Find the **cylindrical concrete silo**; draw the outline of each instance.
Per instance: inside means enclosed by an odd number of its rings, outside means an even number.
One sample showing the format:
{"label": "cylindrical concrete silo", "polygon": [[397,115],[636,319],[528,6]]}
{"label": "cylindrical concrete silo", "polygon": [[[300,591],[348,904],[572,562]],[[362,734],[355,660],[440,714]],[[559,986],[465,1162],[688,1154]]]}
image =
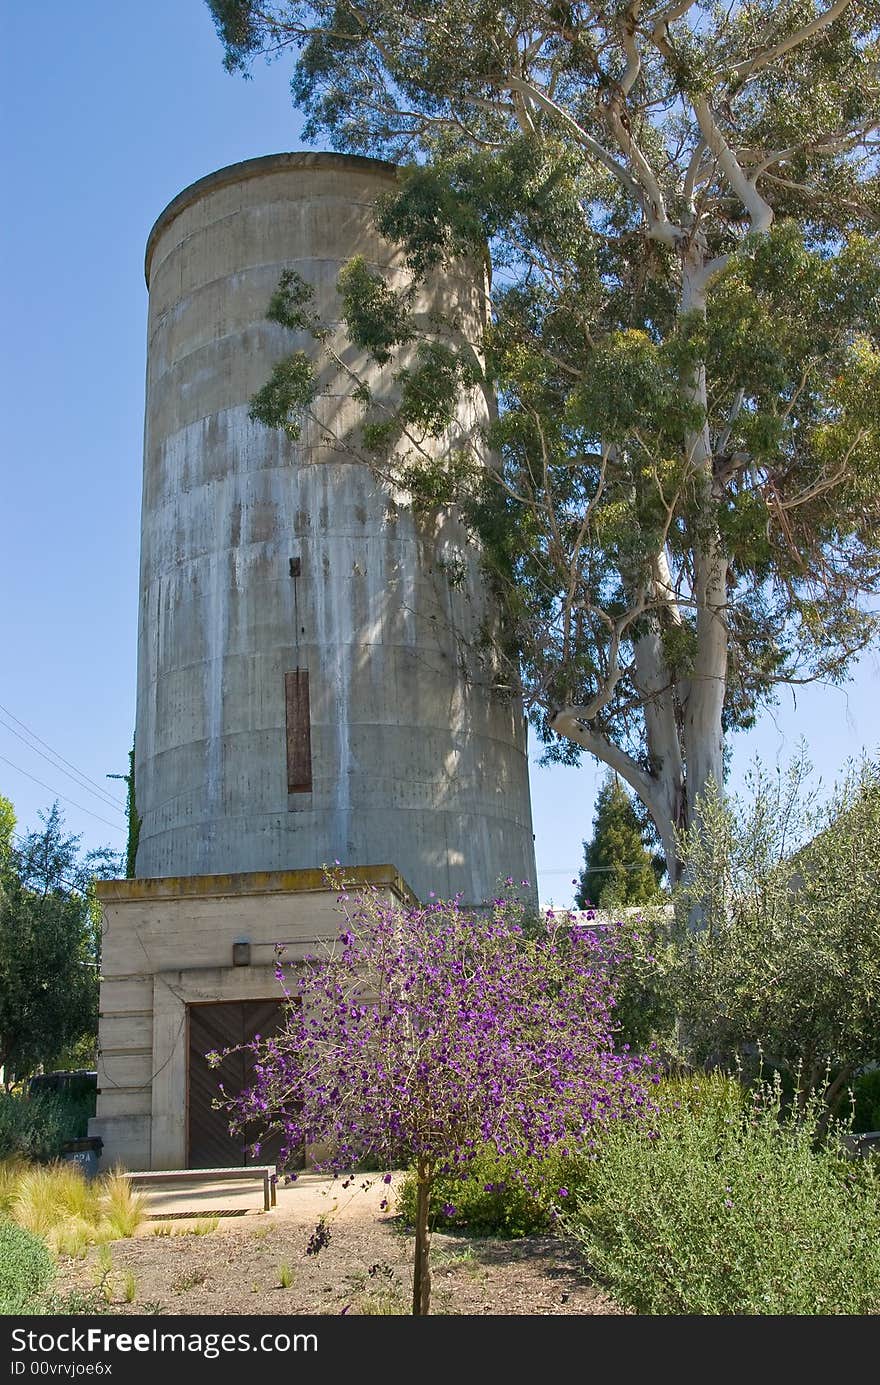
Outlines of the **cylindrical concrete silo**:
{"label": "cylindrical concrete silo", "polygon": [[[462,894],[469,902],[487,897],[500,874],[535,879],[523,711],[493,694],[468,651],[488,614],[474,553],[454,521],[419,522],[364,465],[333,442],[357,415],[346,378],[327,374],[318,404],[323,428],[307,423],[297,443],[248,419],[249,400],[293,342],[263,315],[283,269],[293,267],[314,287],[316,308],[326,322],[338,320],[337,277],[353,254],[402,282],[401,258],[372,228],[372,204],[396,177],[390,164],[330,154],[281,154],[237,164],[204,178],[179,195],[161,215],[149,238],[146,268],[150,299],[142,531],[135,783],[141,825],[136,874],[147,877],[304,868],[339,859],[352,866],[392,862],[419,896]],[[465,318],[485,312],[483,288],[463,272],[438,288],[443,308]],[[458,586],[448,579],[453,566],[465,574]]]}

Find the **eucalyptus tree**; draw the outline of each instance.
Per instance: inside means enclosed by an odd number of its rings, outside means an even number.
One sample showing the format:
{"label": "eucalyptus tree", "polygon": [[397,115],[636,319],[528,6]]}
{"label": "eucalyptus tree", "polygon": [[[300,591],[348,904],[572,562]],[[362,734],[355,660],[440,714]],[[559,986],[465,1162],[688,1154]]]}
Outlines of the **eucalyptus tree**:
{"label": "eucalyptus tree", "polygon": [[[786,683],[840,679],[877,627],[870,600],[880,581],[880,399],[877,114],[880,109],[880,7],[876,0],[612,3],[346,0],[209,0],[230,69],[247,71],[257,55],[293,58],[293,99],[305,112],[307,138],[328,137],[337,149],[392,158],[402,165],[398,187],[376,208],[381,231],[401,247],[413,283],[397,292],[362,261],[349,266],[340,285],[347,336],[383,365],[397,393],[379,395],[352,381],[365,410],[358,442],[374,466],[395,476],[422,506],[457,504],[477,535],[506,619],[493,640],[495,676],[523,696],[554,760],[594,755],[629,783],[657,823],[673,884],[679,871],[675,832],[700,821],[699,799],[723,780],[726,740]],[[462,257],[488,260],[494,284],[480,339],[419,315],[418,285]],[[294,434],[318,387],[312,355],[287,356],[253,404],[256,418]],[[310,325],[344,372],[335,326],[310,319],[303,282],[287,274],[271,312],[296,332]],[[493,424],[466,437],[450,421],[462,390],[488,394]]]}

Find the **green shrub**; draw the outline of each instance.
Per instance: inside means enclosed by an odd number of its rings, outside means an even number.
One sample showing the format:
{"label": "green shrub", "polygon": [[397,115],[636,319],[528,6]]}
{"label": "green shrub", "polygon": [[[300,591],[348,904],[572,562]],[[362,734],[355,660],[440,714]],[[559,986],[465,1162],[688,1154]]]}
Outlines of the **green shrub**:
{"label": "green shrub", "polygon": [[597,1155],[587,1164],[566,1223],[593,1271],[602,1277],[621,1304],[643,1314],[767,1315],[836,1314],[857,1315],[880,1312],[880,1183],[873,1161],[849,1162],[833,1147],[816,1148],[815,1131],[822,1112],[818,1098],[809,1103],[805,1116],[784,1112],[780,1084],[760,1086],[747,1096],[735,1080],[720,1076],[664,1085],[660,1111],[652,1130],[619,1122],[603,1134]]}
{"label": "green shrub", "polygon": [[37,1162],[46,1162],[58,1157],[66,1141],[84,1137],[87,1133],[88,1119],[94,1114],[95,1104],[94,1091],[74,1097],[58,1093],[44,1093],[27,1096],[20,1094],[0,1093],[0,1159],[18,1157]]}
{"label": "green shrub", "polygon": [[[513,1238],[545,1233],[552,1228],[581,1165],[556,1153],[540,1160],[500,1157],[491,1146],[480,1152],[464,1176],[448,1176],[438,1179],[432,1194],[431,1228],[443,1231],[463,1231],[471,1235]],[[410,1224],[414,1224],[416,1207],[416,1179],[411,1171],[399,1187],[396,1205],[397,1212]]]}
{"label": "green shrub", "polygon": [[880,1067],[861,1074],[852,1082],[853,1101],[845,1106],[845,1115],[852,1109],[852,1129],[858,1132],[880,1131]]}
{"label": "green shrub", "polygon": [[45,1242],[35,1235],[11,1222],[3,1221],[0,1225],[0,1314],[10,1315],[22,1312],[29,1304],[49,1283],[54,1273],[54,1263]]}

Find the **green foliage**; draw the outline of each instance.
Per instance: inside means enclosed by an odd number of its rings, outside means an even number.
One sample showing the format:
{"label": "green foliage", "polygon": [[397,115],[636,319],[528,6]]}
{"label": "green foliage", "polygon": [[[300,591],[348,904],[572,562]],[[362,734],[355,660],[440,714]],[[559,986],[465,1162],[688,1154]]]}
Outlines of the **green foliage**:
{"label": "green foliage", "polygon": [[294,270],[286,270],[281,275],[275,292],[272,296],[266,314],[267,320],[274,322],[292,331],[313,331],[318,324],[317,316],[309,310],[313,297],[313,291],[306,281]]}
{"label": "green foliage", "polygon": [[673,895],[677,912],[648,907],[612,922],[617,1040],[641,1052],[654,1040],[669,1058],[779,1072],[789,1092],[823,1090],[829,1111],[849,1111],[847,1092],[854,1082],[863,1094],[856,1105],[859,1123],[871,1108],[875,1073],[860,1071],[880,1059],[876,1014],[880,976],[880,769],[869,761],[851,769],[826,802],[817,794],[803,750],[787,772],[770,775],[758,765],[751,777],[748,797],[721,800],[714,790],[705,802],[702,830],[691,830],[680,845],[686,876]]}
{"label": "green foliage", "polygon": [[0,794],[0,860],[6,860],[12,848],[12,843],[16,822],[16,816],[12,802]]}
{"label": "green foliage", "polygon": [[629,796],[615,775],[609,773],[597,796],[592,838],[584,845],[585,865],[581,872],[575,899],[578,908],[598,907],[605,909],[616,906],[636,906],[657,901],[660,896],[659,880],[664,870],[663,859],[651,855],[645,845],[643,824],[639,820]]}
{"label": "green foliage", "polygon": [[707,801],[704,832],[691,832],[683,849],[689,873],[679,899],[685,909],[698,908],[704,926],[695,932],[684,929],[679,940],[677,995],[683,1030],[691,1055],[698,1059],[744,1057],[757,1045],[769,1061],[795,1075],[802,1090],[828,1085],[827,1100],[834,1108],[855,1072],[880,1056],[876,1001],[880,993],[880,766],[867,761],[851,769],[826,804],[818,802],[809,780],[809,766],[803,753],[785,776],[756,772],[749,802],[722,803],[716,793]]}
{"label": "green foliage", "polygon": [[815,1124],[822,1116],[813,1102],[802,1115],[782,1109],[779,1087],[763,1087],[744,1097],[736,1080],[716,1077],[668,1085],[653,1131],[620,1122],[604,1131],[596,1157],[587,1167],[568,1226],[592,1271],[600,1276],[620,1303],[641,1314],[744,1315],[876,1314],[880,1297],[880,1182],[873,1160],[849,1162],[834,1148],[815,1146]]}
{"label": "green foliage", "polygon": [[675,925],[668,907],[660,905],[614,919],[608,931],[613,959],[612,986],[615,996],[614,1019],[615,1047],[620,1051],[626,1044],[633,1052],[644,1053],[653,1044],[664,1059],[675,1062],[680,1056],[678,1019],[680,1008],[680,931]]}
{"label": "green foliage", "polygon": [[249,413],[251,419],[272,428],[279,428],[292,440],[299,439],[302,414],[315,397],[317,388],[313,365],[306,351],[297,351],[274,365],[269,381],[253,396]]}
{"label": "green foliage", "polygon": [[[491,1145],[479,1152],[465,1176],[441,1176],[434,1183],[429,1223],[432,1230],[465,1232],[470,1235],[512,1238],[544,1234],[552,1230],[560,1212],[565,1206],[569,1190],[577,1181],[582,1162],[553,1150],[542,1158],[519,1156],[500,1156]],[[415,1171],[411,1171],[401,1183],[397,1193],[396,1210],[406,1223],[415,1224],[417,1183]]]}
{"label": "green foliage", "polygon": [[125,870],[126,878],[134,878],[136,871],[136,861],[141,821],[136,805],[135,770],[135,748],[134,743],[129,753],[129,771],[127,775],[108,774],[107,778],[122,779],[126,785],[126,814],[128,826],[125,860]]}
{"label": "green foliage", "polygon": [[136,861],[141,823],[141,819],[136,805],[135,766],[135,748],[133,744],[129,754],[129,773],[126,778],[127,792],[126,812],[128,823],[125,869],[127,878],[134,878],[136,871]]}
{"label": "green foliage", "polygon": [[0,1159],[17,1157],[38,1162],[45,1162],[59,1157],[65,1142],[87,1136],[88,1119],[94,1115],[95,1105],[94,1093],[76,1097],[58,1093],[36,1094],[30,1097],[15,1093],[1,1092],[0,1097]]}
{"label": "green foliage", "polygon": [[30,1311],[32,1302],[49,1283],[54,1274],[54,1263],[45,1242],[30,1232],[8,1221],[0,1221],[0,1314],[12,1315]]}
{"label": "green foliage", "polygon": [[851,1084],[852,1100],[847,1096],[841,1106],[841,1119],[851,1122],[852,1129],[856,1132],[873,1132],[880,1131],[880,1068],[875,1068],[858,1075]]}
{"label": "green foliage", "polygon": [[362,256],[356,256],[345,267],[339,277],[338,288],[342,301],[342,314],[352,341],[367,351],[379,365],[385,365],[392,357],[394,348],[412,340],[415,331],[410,318],[410,304],[386,285],[382,276],[371,272]]}
{"label": "green foliage", "polygon": [[100,955],[100,916],[92,885],[96,875],[119,875],[120,857],[105,848],[78,858],[78,837],[66,835],[57,805],[43,817],[43,830],[26,835],[19,846],[0,856],[0,1066],[5,1067],[7,1080],[28,1075],[40,1064],[50,1068],[65,1051],[85,1037],[97,1035],[98,975]]}

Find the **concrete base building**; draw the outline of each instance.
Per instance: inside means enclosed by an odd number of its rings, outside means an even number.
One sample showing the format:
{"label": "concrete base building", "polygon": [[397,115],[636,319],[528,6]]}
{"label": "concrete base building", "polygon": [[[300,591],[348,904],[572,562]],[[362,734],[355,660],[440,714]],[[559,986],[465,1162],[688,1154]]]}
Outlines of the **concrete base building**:
{"label": "concrete base building", "polygon": [[[120,1163],[131,1169],[168,1169],[192,1167],[233,1167],[246,1160],[239,1142],[230,1137],[223,1113],[212,1109],[218,1075],[205,1061],[205,1053],[272,1033],[281,1018],[281,992],[274,973],[276,945],[282,944],[287,962],[319,954],[322,940],[334,937],[340,927],[335,893],[328,890],[321,870],[110,881],[98,886],[105,921],[99,1044],[98,1113],[89,1130],[104,1140],[103,1164]],[[393,867],[348,870],[353,887],[373,887],[384,901],[406,903],[414,898]],[[236,1069],[224,1064],[223,1079],[230,1091],[236,1083]],[[269,1162],[276,1151],[267,1143],[258,1162]],[[245,1085],[244,1068],[236,1085]]]}
{"label": "concrete base building", "polygon": [[[203,1052],[268,1030],[280,997],[270,961],[275,942],[302,956],[339,927],[334,895],[324,886],[321,865],[339,859],[353,877],[396,899],[458,894],[475,904],[492,895],[500,875],[535,881],[524,718],[516,701],[499,697],[481,660],[481,634],[493,615],[473,545],[452,514],[421,521],[400,494],[378,479],[358,449],[359,408],[350,396],[357,377],[380,399],[395,381],[351,348],[341,327],[336,282],[343,264],[358,253],[393,286],[407,282],[401,255],[373,229],[373,205],[394,183],[395,169],[379,161],[328,154],[282,154],[222,169],[182,192],[161,215],[148,240],[146,269],[150,297],[142,521],[135,794],[141,825],[135,879],[100,886],[105,919],[96,1132],[105,1140],[104,1160],[143,1168],[230,1165],[246,1158],[217,1124]],[[249,402],[278,361],[296,347],[316,355],[321,392],[296,442],[249,419]],[[466,265],[423,290],[415,311],[440,336],[446,320],[476,339],[487,312],[486,285]],[[305,278],[344,366],[327,365],[307,333],[298,341],[264,318],[269,299],[286,268]],[[486,417],[487,400],[467,398],[457,426],[469,432]]]}

